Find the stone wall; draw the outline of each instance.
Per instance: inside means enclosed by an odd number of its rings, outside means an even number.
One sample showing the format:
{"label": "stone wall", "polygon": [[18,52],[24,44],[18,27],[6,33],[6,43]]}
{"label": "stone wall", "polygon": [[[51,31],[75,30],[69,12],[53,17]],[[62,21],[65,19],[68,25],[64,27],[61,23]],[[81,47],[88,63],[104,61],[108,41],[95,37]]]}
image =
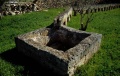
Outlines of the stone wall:
{"label": "stone wall", "polygon": [[19,51],[24,53],[24,54],[37,60],[41,65],[46,66],[50,69],[54,70],[54,72],[56,72],[61,75],[71,76],[75,73],[74,72],[78,66],[82,65],[87,62],[90,57],[97,51],[100,46],[101,40],[102,35],[100,34],[94,33],[90,33],[73,29],[74,28],[67,27],[62,25],[59,29],[55,30],[54,30],[51,28],[44,28],[21,35],[15,38],[16,45]]}
{"label": "stone wall", "polygon": [[57,26],[63,25],[67,25],[67,22],[70,21],[71,16],[72,18],[72,13],[73,9],[74,8],[70,7],[69,8],[64,11],[64,12],[57,16],[54,20],[54,25]]}
{"label": "stone wall", "polygon": [[39,11],[45,9],[51,8],[55,8],[67,6],[71,6],[71,1],[69,0],[65,1],[61,1],[61,0],[60,1],[54,0],[35,0],[32,2],[19,2],[13,3],[5,2],[3,6],[1,6],[5,8],[4,9],[2,13],[1,13],[3,16],[8,15],[14,15],[26,13],[34,11]]}
{"label": "stone wall", "polygon": [[19,3],[14,4],[6,3],[4,6],[4,11],[1,13],[5,16],[6,15],[14,15],[26,13],[34,11],[38,11],[42,9],[35,4],[33,3],[21,3],[17,4]]}
{"label": "stone wall", "polygon": [[74,14],[76,15],[77,12],[82,11],[83,14],[94,13],[104,11],[112,10],[113,9],[120,8],[120,4],[99,4],[101,5],[97,4],[99,5],[87,5],[83,7],[85,8],[76,7],[78,6],[73,6]]}

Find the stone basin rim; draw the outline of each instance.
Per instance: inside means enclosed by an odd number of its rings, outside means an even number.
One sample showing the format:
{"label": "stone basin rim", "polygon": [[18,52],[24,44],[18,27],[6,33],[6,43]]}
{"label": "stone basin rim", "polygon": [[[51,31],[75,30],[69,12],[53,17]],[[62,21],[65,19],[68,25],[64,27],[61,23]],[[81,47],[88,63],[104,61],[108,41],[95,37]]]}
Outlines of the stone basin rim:
{"label": "stone basin rim", "polygon": [[[59,28],[64,29],[78,33],[86,33],[91,35],[87,37],[86,38],[79,42],[79,44],[78,44],[64,52],[62,51],[60,51],[56,49],[51,48],[53,49],[52,50],[48,50],[49,48],[49,47],[45,45],[43,46],[42,46],[38,45],[40,46],[36,45],[30,44],[26,41],[25,42],[23,36],[27,34],[29,34],[27,33],[23,34],[16,37],[14,38],[18,38],[22,40],[26,43],[33,47],[38,49],[39,50],[40,50],[50,53],[59,58],[65,60],[63,61],[67,62],[72,58],[70,57],[75,55],[75,53],[73,55],[73,51],[74,49],[74,53],[77,46],[78,47],[80,48],[84,46],[85,45],[87,46],[85,47],[90,47],[91,44],[82,42],[88,39],[93,36],[97,36],[102,37],[102,35],[100,34],[89,32],[89,33],[84,31],[80,31],[72,28],[70,27],[62,26]],[[37,31],[47,29],[51,29],[49,28],[44,27],[46,28],[40,28],[42,29],[34,30]],[[82,50],[79,49],[79,51],[82,51],[80,52],[84,51],[84,49]],[[33,33],[34,31],[33,31],[29,32],[29,33]]]}

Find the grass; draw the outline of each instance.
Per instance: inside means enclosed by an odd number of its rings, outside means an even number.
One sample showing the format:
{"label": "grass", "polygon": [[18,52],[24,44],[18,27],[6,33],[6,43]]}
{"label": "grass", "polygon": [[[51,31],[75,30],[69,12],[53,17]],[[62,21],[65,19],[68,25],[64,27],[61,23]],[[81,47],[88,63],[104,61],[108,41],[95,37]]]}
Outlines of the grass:
{"label": "grass", "polygon": [[[14,55],[15,56],[12,51],[11,49],[15,48],[15,46],[14,37],[18,35],[32,31],[38,29],[42,27],[45,27],[51,24],[56,16],[62,11],[64,10],[60,8],[56,9],[49,9],[48,12],[44,11],[38,12],[34,12],[21,15],[11,16],[7,16],[2,18],[4,19],[0,20],[0,57],[1,55],[0,60],[0,76],[2,75],[3,76],[15,76],[19,75],[22,76],[22,74],[18,72],[23,71],[25,70],[24,66],[18,65],[15,64],[17,63],[11,63],[13,62],[12,58],[15,58],[11,55]],[[5,57],[7,52],[8,55],[10,55],[6,57],[8,58]],[[17,59],[15,60],[19,62],[21,60],[17,60]],[[5,61],[6,59],[10,62]],[[10,50],[10,54],[8,54],[9,52]],[[20,59],[19,56],[18,59]]]}
{"label": "grass", "polygon": [[[120,9],[116,9],[114,10],[108,11],[95,13],[93,17],[94,20],[89,24],[87,31],[92,32],[101,33],[103,35],[101,47],[97,54],[94,55],[90,61],[86,64],[79,68],[78,69],[76,72],[75,76],[119,76],[120,74],[120,60],[119,62],[120,54]],[[80,23],[78,23],[80,19],[79,16],[73,16],[73,17],[69,23],[67,24],[70,26],[74,28],[79,29],[80,27]]]}
{"label": "grass", "polygon": [[22,15],[12,16],[3,17],[2,21],[1,19],[0,22],[0,37],[1,43],[0,41],[0,46],[3,46],[1,47],[0,48],[0,53],[4,52],[6,50],[12,46],[14,47],[15,46],[14,41],[14,37],[20,34],[25,33],[29,31],[30,31],[41,28],[42,27],[44,27],[49,25],[53,22],[54,16],[55,18],[57,14],[58,15],[60,11],[64,11],[61,9],[51,9],[47,12],[43,11],[41,12],[37,12],[25,14]]}
{"label": "grass", "polygon": [[[14,37],[20,34],[21,34],[44,27],[50,25],[53,21],[54,17],[61,11],[63,11],[63,9],[59,8],[61,9],[51,9],[46,12],[45,11],[29,13],[21,15],[13,16],[7,16],[0,20],[0,76],[38,76],[42,74],[45,74],[41,76],[45,76],[46,72],[44,69],[39,70],[38,65],[34,60],[30,58],[26,58],[26,57],[17,53],[15,47]],[[87,31],[92,32],[100,33],[103,35],[101,47],[97,53],[92,57],[88,63],[78,68],[75,74],[75,76],[119,76],[120,74],[120,60],[119,62],[120,54],[120,13],[120,9],[114,9],[114,10],[102,12],[95,13],[93,17],[94,17],[93,21],[89,24]],[[74,28],[79,29],[80,27],[79,15],[77,16],[73,16],[71,20],[68,24],[69,26]],[[48,72],[47,75],[50,75]]]}

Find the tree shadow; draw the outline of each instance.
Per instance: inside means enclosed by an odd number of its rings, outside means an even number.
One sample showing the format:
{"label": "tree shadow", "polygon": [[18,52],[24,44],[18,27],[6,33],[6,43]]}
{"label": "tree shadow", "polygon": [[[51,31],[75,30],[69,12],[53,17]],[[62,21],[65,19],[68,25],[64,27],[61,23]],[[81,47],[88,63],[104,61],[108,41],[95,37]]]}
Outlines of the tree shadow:
{"label": "tree shadow", "polygon": [[37,61],[29,57],[24,55],[23,53],[19,52],[18,52],[16,48],[13,48],[13,49],[6,51],[1,54],[0,53],[0,57],[8,62],[9,62],[15,65],[20,65],[24,67],[24,70],[21,72],[20,73],[24,76],[29,76],[27,75],[32,76],[61,76],[57,74],[52,72],[53,71],[49,69],[40,65]]}

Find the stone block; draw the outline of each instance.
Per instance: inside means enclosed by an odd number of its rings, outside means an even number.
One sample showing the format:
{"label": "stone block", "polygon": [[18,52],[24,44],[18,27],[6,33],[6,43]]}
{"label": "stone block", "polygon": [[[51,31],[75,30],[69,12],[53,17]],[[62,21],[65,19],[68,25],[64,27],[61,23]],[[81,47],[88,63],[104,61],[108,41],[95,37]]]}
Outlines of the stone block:
{"label": "stone block", "polygon": [[32,58],[33,58],[39,62],[41,66],[42,65],[45,66],[57,73],[61,75],[70,76],[72,76],[74,73],[77,67],[82,65],[88,61],[92,56],[93,55],[97,52],[100,46],[102,35],[100,34],[94,33],[90,33],[83,31],[78,30],[68,27],[62,25],[62,26],[59,27],[59,29],[54,30],[51,28],[44,28],[40,29],[24,34],[20,35],[16,37],[15,36],[15,41],[18,51],[19,51]]}

